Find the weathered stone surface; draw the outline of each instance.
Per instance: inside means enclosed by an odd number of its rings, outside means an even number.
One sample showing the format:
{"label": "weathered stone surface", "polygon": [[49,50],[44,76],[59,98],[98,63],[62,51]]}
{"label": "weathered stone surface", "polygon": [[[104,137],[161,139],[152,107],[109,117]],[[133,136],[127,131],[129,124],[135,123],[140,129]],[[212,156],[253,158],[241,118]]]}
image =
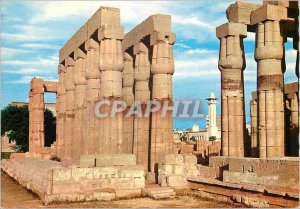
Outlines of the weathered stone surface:
{"label": "weathered stone surface", "polygon": [[252,12],[262,6],[263,5],[254,4],[246,2],[238,1],[229,6],[226,11],[226,15],[229,22],[241,23],[245,24],[250,25],[250,18],[251,12]]}

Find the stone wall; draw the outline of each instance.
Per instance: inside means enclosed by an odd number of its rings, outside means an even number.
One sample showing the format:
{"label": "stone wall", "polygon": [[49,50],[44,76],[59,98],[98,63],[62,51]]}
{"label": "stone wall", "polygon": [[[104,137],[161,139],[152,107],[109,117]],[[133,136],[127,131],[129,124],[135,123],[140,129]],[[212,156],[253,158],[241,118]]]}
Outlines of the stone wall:
{"label": "stone wall", "polygon": [[[23,186],[28,188],[38,195],[45,204],[56,202],[108,200],[127,197],[138,197],[142,195],[142,190],[145,186],[145,174],[142,166],[136,166],[136,160],[134,155],[117,155],[113,156],[107,155],[89,156],[86,155],[81,158],[82,166],[64,166],[59,162],[30,158],[7,160],[2,160],[2,170],[15,179]],[[95,165],[85,164],[91,159],[93,159]],[[122,161],[121,159],[127,159]]]}
{"label": "stone wall", "polygon": [[161,156],[158,165],[158,183],[162,186],[168,186],[177,188],[178,187],[187,187],[187,177],[192,176],[194,176],[198,174],[197,165],[197,159],[195,155],[189,154],[169,154],[167,155]]}

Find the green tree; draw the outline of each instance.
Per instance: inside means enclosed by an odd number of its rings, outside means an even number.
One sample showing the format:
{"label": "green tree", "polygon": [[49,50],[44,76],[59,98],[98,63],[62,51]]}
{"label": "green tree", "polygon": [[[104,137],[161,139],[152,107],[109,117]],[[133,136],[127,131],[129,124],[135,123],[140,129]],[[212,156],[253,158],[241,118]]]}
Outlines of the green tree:
{"label": "green tree", "polygon": [[[29,116],[28,105],[19,107],[13,106],[8,106],[1,110],[1,135],[7,134],[10,141],[16,141],[16,145],[21,149],[19,150],[24,152],[28,151],[29,145]],[[56,132],[56,119],[53,115],[51,111],[45,108],[44,120],[45,118],[45,146],[49,146],[56,140],[55,136]]]}

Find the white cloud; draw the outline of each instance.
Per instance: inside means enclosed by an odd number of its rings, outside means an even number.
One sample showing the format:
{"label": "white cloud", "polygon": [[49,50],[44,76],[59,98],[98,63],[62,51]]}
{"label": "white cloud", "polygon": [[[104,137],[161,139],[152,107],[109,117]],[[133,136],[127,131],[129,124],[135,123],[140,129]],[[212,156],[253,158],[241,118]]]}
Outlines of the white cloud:
{"label": "white cloud", "polygon": [[13,69],[15,70],[4,70],[2,71],[3,73],[14,74],[38,74],[42,72],[43,71],[33,68],[21,68],[17,70]]}
{"label": "white cloud", "polygon": [[37,76],[23,76],[18,79],[13,81],[6,82],[8,83],[15,84],[29,84],[31,80],[33,77],[42,78],[45,80],[50,81],[57,81],[57,79],[53,77],[49,77]]}
{"label": "white cloud", "polygon": [[195,49],[191,49],[185,52],[190,55],[199,54],[218,54],[218,52],[214,50],[204,49],[206,48],[201,49],[197,48]]}
{"label": "white cloud", "polygon": [[18,55],[26,53],[30,53],[32,51],[28,50],[15,48],[1,47],[1,58],[2,60],[9,59],[10,59]]}
{"label": "white cloud", "polygon": [[55,45],[48,44],[38,43],[27,43],[19,45],[23,48],[36,49],[55,49],[59,50],[60,47]]}

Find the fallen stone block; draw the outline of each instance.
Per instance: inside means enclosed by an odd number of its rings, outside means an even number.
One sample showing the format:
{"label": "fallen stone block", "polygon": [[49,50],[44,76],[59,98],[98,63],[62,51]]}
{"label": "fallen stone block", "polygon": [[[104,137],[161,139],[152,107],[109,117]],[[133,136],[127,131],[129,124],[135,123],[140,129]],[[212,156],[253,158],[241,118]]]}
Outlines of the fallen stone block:
{"label": "fallen stone block", "polygon": [[139,197],[141,196],[141,189],[117,189],[115,190],[116,198],[126,198],[124,197],[128,198]]}

